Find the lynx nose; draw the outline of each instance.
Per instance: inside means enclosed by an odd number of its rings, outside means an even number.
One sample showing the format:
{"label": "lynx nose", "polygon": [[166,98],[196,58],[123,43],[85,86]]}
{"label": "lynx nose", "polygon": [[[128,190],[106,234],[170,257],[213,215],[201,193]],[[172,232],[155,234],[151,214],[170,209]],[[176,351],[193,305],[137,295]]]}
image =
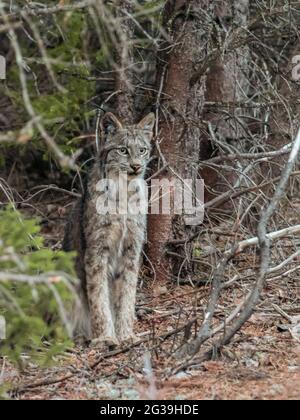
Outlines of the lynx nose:
{"label": "lynx nose", "polygon": [[139,164],[131,164],[131,167],[135,174],[139,173],[142,168],[143,167]]}

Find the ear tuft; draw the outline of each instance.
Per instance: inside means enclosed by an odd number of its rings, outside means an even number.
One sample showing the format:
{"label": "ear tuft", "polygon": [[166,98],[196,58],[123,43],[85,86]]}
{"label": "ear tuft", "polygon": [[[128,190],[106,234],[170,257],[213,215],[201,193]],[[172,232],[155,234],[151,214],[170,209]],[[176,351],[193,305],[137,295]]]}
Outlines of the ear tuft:
{"label": "ear tuft", "polygon": [[153,132],[154,127],[156,118],[154,113],[151,113],[149,114],[141,120],[141,121],[137,126],[139,129],[151,132]]}
{"label": "ear tuft", "polygon": [[114,134],[119,130],[123,128],[122,124],[121,123],[115,115],[109,112],[105,114],[101,120],[100,129],[101,127],[101,132],[105,134],[106,135],[110,134]]}

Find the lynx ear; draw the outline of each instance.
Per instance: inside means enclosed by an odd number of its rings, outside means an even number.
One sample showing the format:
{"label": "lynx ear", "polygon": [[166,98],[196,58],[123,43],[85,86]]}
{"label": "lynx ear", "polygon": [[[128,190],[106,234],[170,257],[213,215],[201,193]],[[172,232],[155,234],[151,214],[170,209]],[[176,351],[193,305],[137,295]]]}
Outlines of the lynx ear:
{"label": "lynx ear", "polygon": [[155,123],[155,114],[153,113],[151,113],[142,119],[142,120],[137,126],[138,128],[146,131],[153,132],[154,127]]}
{"label": "lynx ear", "polygon": [[122,124],[121,123],[114,114],[113,114],[109,112],[105,114],[101,120],[100,126],[101,132],[107,135],[108,134],[114,134],[119,130],[123,128]]}

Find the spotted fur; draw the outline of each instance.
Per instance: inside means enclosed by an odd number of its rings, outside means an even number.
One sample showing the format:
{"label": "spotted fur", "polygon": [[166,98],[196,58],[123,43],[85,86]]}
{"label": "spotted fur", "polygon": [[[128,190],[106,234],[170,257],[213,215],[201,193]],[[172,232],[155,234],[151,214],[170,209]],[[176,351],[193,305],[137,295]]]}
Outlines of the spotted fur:
{"label": "spotted fur", "polygon": [[[152,134],[155,118],[153,114],[149,114],[138,125],[125,127],[120,122],[113,114],[109,113],[103,117],[101,124],[101,136],[104,140],[98,156],[89,176],[85,192],[81,200],[76,204],[67,226],[63,248],[68,251],[77,250],[76,270],[80,281],[80,292],[82,307],[80,311],[76,307],[74,321],[74,336],[77,341],[91,341],[95,346],[117,344],[134,338],[133,332],[135,313],[136,292],[141,254],[145,239],[146,225],[146,214],[113,214],[101,215],[96,209],[99,196],[97,185],[100,180],[107,178],[115,181],[126,174],[129,181],[134,181],[142,194],[146,193],[143,181],[150,155]],[[132,197],[129,193],[128,200]]]}

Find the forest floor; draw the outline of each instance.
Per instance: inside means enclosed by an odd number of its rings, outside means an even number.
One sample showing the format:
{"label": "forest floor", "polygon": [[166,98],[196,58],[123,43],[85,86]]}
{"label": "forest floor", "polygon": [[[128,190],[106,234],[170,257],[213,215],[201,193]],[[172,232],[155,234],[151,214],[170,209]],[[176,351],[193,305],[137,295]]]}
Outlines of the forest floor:
{"label": "forest floor", "polygon": [[[149,290],[145,286],[138,291],[137,317],[136,329],[139,338],[143,341],[140,345],[102,354],[93,349],[71,349],[56,359],[51,367],[41,368],[29,362],[23,372],[18,371],[6,361],[0,360],[0,378],[5,382],[10,384],[12,398],[37,400],[46,399],[93,399],[97,400],[132,399],[192,399],[196,400],[209,399],[233,400],[242,399],[250,400],[261,399],[300,399],[300,341],[291,332],[291,324],[274,308],[275,304],[291,317],[296,317],[300,315],[299,294],[299,283],[288,278],[283,281],[278,279],[268,283],[257,309],[250,320],[215,360],[202,363],[186,370],[176,369],[183,362],[177,358],[175,352],[187,333],[187,329],[166,339],[159,338],[163,335],[177,329],[196,316],[201,320],[210,290],[209,284],[200,286],[170,284]],[[61,240],[64,222],[67,211],[64,202],[53,204],[53,197],[48,204],[44,202],[39,208],[39,213],[43,218],[43,233],[51,247],[58,248]],[[252,285],[249,279],[225,289],[216,312],[216,320],[221,320],[239,304]],[[236,262],[248,265],[251,270],[257,263],[254,255],[244,255]],[[195,324],[189,334],[195,334],[199,325]]]}
{"label": "forest floor", "polygon": [[107,354],[96,366],[92,367],[102,356],[94,350],[89,349],[83,350],[75,348],[57,359],[53,367],[44,369],[31,365],[22,374],[8,365],[2,366],[2,376],[16,388],[14,399],[112,399],[192,399],[196,400],[209,399],[300,399],[300,343],[295,342],[289,331],[283,332],[279,330],[279,325],[287,323],[274,312],[266,313],[265,309],[258,310],[230,345],[223,349],[221,356],[215,361],[208,361],[185,372],[173,374],[170,368],[181,362],[171,357],[173,340],[169,340],[152,352],[153,383],[146,373],[145,356],[154,345],[153,338],[174,328],[174,315],[168,316],[159,312],[174,313],[174,307],[190,305],[191,294],[195,295],[198,291],[191,290],[186,286],[182,286],[152,299],[147,298],[147,308],[153,308],[153,312],[147,311],[137,323],[137,328],[141,335],[149,336],[149,342],[115,356]]}

